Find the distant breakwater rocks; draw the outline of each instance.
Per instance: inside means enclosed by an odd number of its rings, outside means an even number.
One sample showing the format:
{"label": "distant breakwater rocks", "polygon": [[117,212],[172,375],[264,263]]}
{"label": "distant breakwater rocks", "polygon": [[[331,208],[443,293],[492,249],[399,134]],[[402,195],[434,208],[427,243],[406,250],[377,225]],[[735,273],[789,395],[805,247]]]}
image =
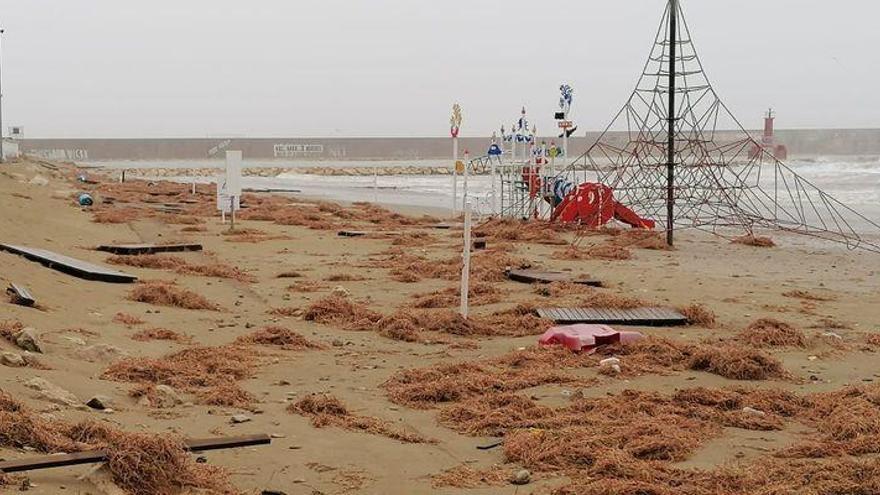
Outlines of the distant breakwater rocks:
{"label": "distant breakwater rocks", "polygon": [[[355,167],[258,167],[244,168],[242,172],[244,176],[261,177],[276,177],[285,173],[289,173],[328,176],[399,176],[412,175],[416,176],[433,175],[452,175],[452,167],[434,166],[379,166],[375,167],[363,166]],[[165,168],[125,168],[126,174],[139,177],[214,177],[223,173],[223,168],[206,168],[169,167]]]}

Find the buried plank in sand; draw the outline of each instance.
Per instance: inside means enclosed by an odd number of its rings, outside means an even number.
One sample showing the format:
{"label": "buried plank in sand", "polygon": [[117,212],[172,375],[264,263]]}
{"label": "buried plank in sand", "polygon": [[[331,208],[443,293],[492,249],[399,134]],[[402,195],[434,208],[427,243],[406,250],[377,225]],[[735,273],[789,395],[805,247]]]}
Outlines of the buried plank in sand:
{"label": "buried plank in sand", "polygon": [[[221,468],[199,463],[187,452],[183,439],[171,434],[128,433],[94,421],[71,423],[36,413],[4,392],[0,390],[0,447],[32,449],[42,453],[67,453],[98,449],[105,450],[106,466],[114,483],[127,493],[135,495],[174,495],[184,489],[199,489],[209,493],[233,495],[240,492],[230,483],[227,473]],[[28,482],[15,476],[0,474],[0,486],[15,484],[19,486],[30,486]]]}

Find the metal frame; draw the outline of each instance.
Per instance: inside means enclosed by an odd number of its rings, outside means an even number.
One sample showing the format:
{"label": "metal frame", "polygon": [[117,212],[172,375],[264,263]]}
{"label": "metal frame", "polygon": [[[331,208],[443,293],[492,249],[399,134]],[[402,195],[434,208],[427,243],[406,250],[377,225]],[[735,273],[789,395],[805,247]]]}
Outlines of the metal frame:
{"label": "metal frame", "polygon": [[[575,160],[558,176],[575,184],[596,180],[613,188],[616,199],[642,216],[653,219],[667,231],[667,242],[672,245],[674,231],[689,228],[705,230],[724,237],[736,231],[753,236],[756,229],[793,232],[844,244],[848,247],[880,252],[880,244],[859,234],[852,225],[857,222],[880,233],[880,226],[812,184],[775,157],[750,135],[720,99],[705,74],[678,0],[669,0],[649,57],[636,86],[628,101],[589,150]],[[625,129],[621,139],[610,132]]]}

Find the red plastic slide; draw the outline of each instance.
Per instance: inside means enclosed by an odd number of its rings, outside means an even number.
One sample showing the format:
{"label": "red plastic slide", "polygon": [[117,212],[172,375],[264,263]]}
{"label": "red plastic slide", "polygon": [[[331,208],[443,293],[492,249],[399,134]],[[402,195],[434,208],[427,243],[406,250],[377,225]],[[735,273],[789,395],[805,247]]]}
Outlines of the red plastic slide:
{"label": "red plastic slide", "polygon": [[656,226],[653,220],[642,218],[630,209],[614,199],[613,190],[606,185],[595,183],[583,183],[565,196],[553,212],[552,219],[567,223],[578,222],[590,228],[597,228],[606,224],[613,218],[636,228],[647,229],[652,229]]}

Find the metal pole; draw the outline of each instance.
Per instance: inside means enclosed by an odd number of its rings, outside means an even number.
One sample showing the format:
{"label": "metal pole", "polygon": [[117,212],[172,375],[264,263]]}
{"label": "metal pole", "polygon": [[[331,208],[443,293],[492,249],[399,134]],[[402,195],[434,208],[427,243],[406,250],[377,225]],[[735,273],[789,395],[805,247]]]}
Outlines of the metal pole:
{"label": "metal pole", "polygon": [[492,215],[498,214],[497,210],[498,204],[497,200],[496,179],[496,160],[490,156],[491,178],[491,198]]}
{"label": "metal pole", "polygon": [[676,111],[675,97],[676,83],[676,55],[677,33],[677,15],[678,11],[677,0],[669,0],[669,74],[669,94],[667,160],[667,244],[673,247],[674,239],[674,181],[675,173],[674,169],[675,155],[675,133]]}
{"label": "metal pole", "polygon": [[[0,68],[0,163],[5,162],[5,158],[3,138],[2,108],[2,96],[3,98],[2,89],[2,68]],[[5,33],[5,29],[0,29],[0,39],[2,39],[2,35]]]}

